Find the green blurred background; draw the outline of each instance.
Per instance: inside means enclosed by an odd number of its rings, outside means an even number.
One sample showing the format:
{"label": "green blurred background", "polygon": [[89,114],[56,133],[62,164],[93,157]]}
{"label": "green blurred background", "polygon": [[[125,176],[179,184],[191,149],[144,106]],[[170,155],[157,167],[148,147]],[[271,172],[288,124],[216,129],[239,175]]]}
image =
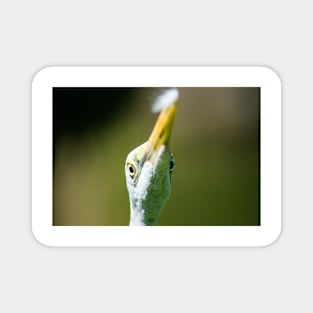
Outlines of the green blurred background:
{"label": "green blurred background", "polygon": [[[180,88],[180,102],[173,130],[171,146],[176,162],[176,166],[173,176],[171,197],[159,220],[159,225],[260,225],[260,175],[259,171],[260,111],[260,88]],[[148,139],[157,116],[151,113],[150,108],[154,98],[159,95],[162,88],[53,88],[53,225],[128,225],[130,212],[124,172],[124,165],[127,154],[134,148]]]}

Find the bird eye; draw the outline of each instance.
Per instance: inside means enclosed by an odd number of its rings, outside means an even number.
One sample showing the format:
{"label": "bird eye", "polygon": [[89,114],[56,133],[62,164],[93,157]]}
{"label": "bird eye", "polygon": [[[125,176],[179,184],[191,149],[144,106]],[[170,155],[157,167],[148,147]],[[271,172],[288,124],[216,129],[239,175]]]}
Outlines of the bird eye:
{"label": "bird eye", "polygon": [[170,160],[169,169],[171,171],[173,171],[175,167],[175,163],[174,159],[172,159]]}
{"label": "bird eye", "polygon": [[136,173],[136,169],[135,168],[132,164],[128,163],[127,166],[128,171],[130,176],[131,177],[133,178],[134,177]]}

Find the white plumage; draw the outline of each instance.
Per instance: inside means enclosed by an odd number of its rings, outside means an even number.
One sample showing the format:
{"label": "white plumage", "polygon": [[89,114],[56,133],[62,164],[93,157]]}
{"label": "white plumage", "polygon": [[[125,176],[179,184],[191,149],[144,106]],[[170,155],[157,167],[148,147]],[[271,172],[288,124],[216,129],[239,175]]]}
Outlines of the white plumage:
{"label": "white plumage", "polygon": [[153,225],[157,225],[159,217],[169,198],[171,191],[172,173],[175,163],[173,156],[169,149],[170,136],[176,111],[179,94],[177,87],[166,90],[157,98],[152,107],[152,111],[160,113],[154,128],[147,142],[139,146],[129,153],[126,160],[125,167],[126,182],[130,201],[130,225],[139,225],[144,226]]}
{"label": "white plumage", "polygon": [[151,111],[154,113],[158,113],[160,112],[167,107],[178,101],[179,96],[179,92],[177,88],[173,88],[169,89],[166,89],[162,94],[158,96],[152,105]]}

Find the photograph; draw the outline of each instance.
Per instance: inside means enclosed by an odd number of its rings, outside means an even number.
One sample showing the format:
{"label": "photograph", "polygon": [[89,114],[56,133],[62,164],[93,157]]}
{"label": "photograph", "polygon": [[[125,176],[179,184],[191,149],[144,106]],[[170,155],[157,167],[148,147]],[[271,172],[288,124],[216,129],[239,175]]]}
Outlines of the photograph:
{"label": "photograph", "polygon": [[62,87],[52,87],[53,133],[53,226],[239,226],[261,226],[260,211],[260,87],[82,87]]}

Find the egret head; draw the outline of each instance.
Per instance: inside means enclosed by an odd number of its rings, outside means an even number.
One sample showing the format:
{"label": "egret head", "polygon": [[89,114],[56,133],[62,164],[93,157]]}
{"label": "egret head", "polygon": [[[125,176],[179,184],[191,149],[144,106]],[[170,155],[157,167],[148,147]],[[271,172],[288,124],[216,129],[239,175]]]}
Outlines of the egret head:
{"label": "egret head", "polygon": [[177,107],[178,93],[177,89],[171,89],[161,95],[154,108],[161,111],[148,141],[136,148],[128,154],[125,165],[125,171],[127,187],[129,193],[131,212],[130,225],[156,225],[159,217],[169,198],[171,191],[172,173],[175,166],[175,161],[169,147],[172,129]]}

